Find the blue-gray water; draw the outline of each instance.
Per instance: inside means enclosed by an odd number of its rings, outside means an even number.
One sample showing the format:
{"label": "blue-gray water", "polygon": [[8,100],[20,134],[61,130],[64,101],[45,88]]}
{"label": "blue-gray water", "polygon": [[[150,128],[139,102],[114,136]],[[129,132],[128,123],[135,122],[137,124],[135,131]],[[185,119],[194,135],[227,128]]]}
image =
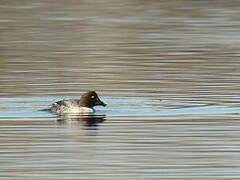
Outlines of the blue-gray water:
{"label": "blue-gray water", "polygon": [[[65,1],[61,0],[45,1],[26,0],[22,1],[0,1],[0,179],[47,179],[55,180],[62,179],[164,179],[179,180],[194,179],[198,180],[221,179],[240,179],[240,70],[240,49],[239,18],[240,2],[231,0],[227,1],[219,0],[208,1],[184,0],[160,1],[156,0],[146,1],[107,0],[97,1]],[[78,98],[87,90],[95,90],[108,107],[98,107],[95,116],[66,115],[60,116],[39,110],[49,107],[52,102],[63,99]]]}

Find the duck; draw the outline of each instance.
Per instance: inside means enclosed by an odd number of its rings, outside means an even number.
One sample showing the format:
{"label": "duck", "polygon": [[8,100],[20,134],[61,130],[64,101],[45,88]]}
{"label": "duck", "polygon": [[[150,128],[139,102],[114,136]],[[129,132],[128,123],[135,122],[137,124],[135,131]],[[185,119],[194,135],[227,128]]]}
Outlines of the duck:
{"label": "duck", "polygon": [[95,112],[94,106],[104,106],[104,107],[108,104],[106,104],[102,101],[100,99],[95,91],[90,91],[88,92],[83,94],[80,99],[77,99],[61,100],[53,103],[49,109],[46,109],[50,112],[57,113],[70,113],[87,114],[91,114]]}

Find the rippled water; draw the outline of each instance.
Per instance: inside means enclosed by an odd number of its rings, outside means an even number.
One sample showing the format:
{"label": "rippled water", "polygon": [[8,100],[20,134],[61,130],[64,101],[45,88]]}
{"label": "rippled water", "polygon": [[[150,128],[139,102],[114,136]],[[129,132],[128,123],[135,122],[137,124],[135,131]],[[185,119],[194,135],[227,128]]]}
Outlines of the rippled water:
{"label": "rippled water", "polygon": [[[0,179],[165,179],[240,179],[240,127],[239,82],[240,72],[239,49],[240,45],[239,18],[240,2],[232,0],[228,1],[200,1],[196,0],[148,1],[103,0],[99,1],[55,1],[14,0],[0,2]],[[67,115],[60,116],[39,110],[49,107],[52,102],[62,99],[77,98],[87,90],[96,90],[103,101],[109,105],[105,108],[98,107],[95,116]]]}

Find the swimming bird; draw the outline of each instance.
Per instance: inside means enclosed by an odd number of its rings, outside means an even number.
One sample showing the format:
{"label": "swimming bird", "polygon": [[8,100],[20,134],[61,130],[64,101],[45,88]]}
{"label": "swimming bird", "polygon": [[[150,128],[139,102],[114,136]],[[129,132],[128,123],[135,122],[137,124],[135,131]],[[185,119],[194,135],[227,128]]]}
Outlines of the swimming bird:
{"label": "swimming bird", "polygon": [[94,108],[92,107],[97,106],[106,106],[106,104],[100,100],[96,92],[94,91],[90,91],[82,95],[80,99],[76,99],[64,100],[58,101],[52,104],[52,106],[48,109],[47,110],[51,112],[62,113],[73,113],[86,114],[90,114],[95,112]]}

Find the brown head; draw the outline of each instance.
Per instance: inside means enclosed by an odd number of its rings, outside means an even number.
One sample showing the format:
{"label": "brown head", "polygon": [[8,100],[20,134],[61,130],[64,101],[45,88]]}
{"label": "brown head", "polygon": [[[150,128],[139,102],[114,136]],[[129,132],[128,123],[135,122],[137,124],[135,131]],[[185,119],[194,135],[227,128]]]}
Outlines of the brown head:
{"label": "brown head", "polygon": [[94,91],[90,91],[86,93],[81,96],[80,101],[80,106],[84,107],[88,107],[91,108],[98,105],[105,106],[107,105],[101,101],[98,96],[96,92]]}

